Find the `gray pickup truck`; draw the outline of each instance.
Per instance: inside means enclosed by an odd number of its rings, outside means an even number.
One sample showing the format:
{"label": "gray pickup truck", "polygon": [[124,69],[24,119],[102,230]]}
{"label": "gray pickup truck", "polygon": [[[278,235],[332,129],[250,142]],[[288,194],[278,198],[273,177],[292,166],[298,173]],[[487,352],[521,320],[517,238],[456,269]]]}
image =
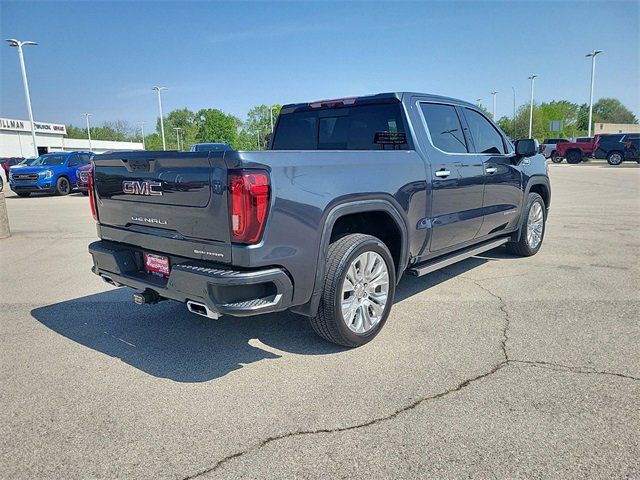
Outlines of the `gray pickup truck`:
{"label": "gray pickup truck", "polygon": [[541,248],[551,196],[546,164],[532,139],[511,142],[479,108],[461,100],[416,93],[391,93],[283,106],[268,151],[156,152],[116,153],[94,157],[89,200],[101,240],[88,246],[94,262],[93,272],[112,285],[133,287],[135,303],[152,304],[167,298],[185,303],[190,312],[212,318],[222,315],[245,316],[287,310],[309,317],[313,329],[326,340],[354,348],[375,338],[389,316],[397,283],[404,273],[420,276],[501,245],[517,255],[532,256]]}

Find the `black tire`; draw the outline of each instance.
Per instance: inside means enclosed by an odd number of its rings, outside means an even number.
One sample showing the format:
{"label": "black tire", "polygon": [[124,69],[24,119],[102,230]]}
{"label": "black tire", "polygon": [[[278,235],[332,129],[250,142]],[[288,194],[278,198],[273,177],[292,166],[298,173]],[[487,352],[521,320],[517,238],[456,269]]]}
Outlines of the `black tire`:
{"label": "black tire", "polygon": [[68,195],[71,191],[71,185],[69,181],[66,177],[59,177],[56,183],[55,193],[59,196],[63,196]]}
{"label": "black tire", "polygon": [[[310,318],[311,326],[318,335],[333,343],[351,348],[363,345],[372,340],[380,331],[386,322],[394,299],[396,278],[393,259],[387,247],[382,241],[375,237],[363,234],[351,234],[340,238],[330,245],[326,261],[326,271],[320,304],[316,316]],[[349,266],[359,255],[370,251],[378,253],[385,262],[388,273],[388,290],[386,302],[382,314],[378,323],[365,333],[360,334],[351,330],[343,319],[341,306],[342,300],[342,290]]]}
{"label": "black tire", "polygon": [[17,192],[17,194],[19,197],[26,198],[30,196],[31,194],[31,192]]}
{"label": "black tire", "polygon": [[[544,239],[544,235],[546,231],[546,208],[542,197],[536,193],[530,193],[527,199],[526,208],[524,212],[524,217],[518,241],[516,242],[508,242],[506,245],[508,251],[515,255],[527,257],[534,255],[540,250]],[[542,207],[542,229],[540,241],[533,249],[528,240],[528,229],[529,227],[528,220],[531,210],[536,203]]]}
{"label": "black tire", "polygon": [[557,164],[562,162],[563,161],[563,157],[557,155],[556,151],[553,151],[550,157],[552,162]]}
{"label": "black tire", "polygon": [[580,152],[576,150],[572,150],[568,152],[567,151],[566,159],[568,164],[578,164],[582,161],[582,157],[581,152]]}
{"label": "black tire", "polygon": [[607,161],[609,165],[616,166],[620,165],[624,160],[624,156],[623,152],[617,151],[612,151],[607,154]]}

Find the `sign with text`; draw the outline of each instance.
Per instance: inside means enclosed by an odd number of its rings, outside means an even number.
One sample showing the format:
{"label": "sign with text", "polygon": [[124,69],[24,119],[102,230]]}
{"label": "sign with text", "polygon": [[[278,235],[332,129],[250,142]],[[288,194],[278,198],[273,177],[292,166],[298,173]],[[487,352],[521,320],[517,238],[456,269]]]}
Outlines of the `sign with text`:
{"label": "sign with text", "polygon": [[[0,130],[31,132],[31,122],[23,120],[19,120],[3,118],[0,118]],[[62,135],[66,135],[66,128],[64,124],[56,124],[41,122],[34,122],[35,129],[36,133],[45,133]]]}

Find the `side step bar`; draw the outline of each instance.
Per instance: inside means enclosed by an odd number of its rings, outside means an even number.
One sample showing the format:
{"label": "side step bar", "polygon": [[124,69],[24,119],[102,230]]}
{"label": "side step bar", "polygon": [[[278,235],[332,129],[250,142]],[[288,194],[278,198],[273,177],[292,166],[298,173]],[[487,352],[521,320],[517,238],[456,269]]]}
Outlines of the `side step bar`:
{"label": "side step bar", "polygon": [[460,261],[498,247],[508,242],[510,237],[503,237],[472,246],[465,249],[424,262],[406,270],[406,273],[413,276],[421,276],[451,265]]}

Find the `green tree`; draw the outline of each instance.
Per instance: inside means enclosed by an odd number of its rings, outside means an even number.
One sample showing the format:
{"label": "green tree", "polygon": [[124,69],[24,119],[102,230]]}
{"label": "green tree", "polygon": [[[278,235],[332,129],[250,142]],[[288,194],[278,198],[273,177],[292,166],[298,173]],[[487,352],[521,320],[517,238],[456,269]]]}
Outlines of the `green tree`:
{"label": "green tree", "polygon": [[[594,103],[593,108],[593,115],[592,119],[593,123],[618,123],[635,124],[639,121],[632,112],[617,99],[613,98],[603,98]],[[583,103],[580,107],[579,125],[582,130],[588,130],[588,105]]]}
{"label": "green tree", "polygon": [[[164,119],[165,136],[167,145],[167,149],[178,149],[176,128],[180,128],[180,141],[182,149],[187,149],[191,145],[198,142],[199,125],[196,121],[196,114],[188,109],[184,108],[171,111]],[[156,124],[156,130],[160,135],[160,119],[158,118]]]}
{"label": "green tree", "polygon": [[227,114],[217,109],[202,109],[196,115],[196,121],[198,125],[198,142],[224,142],[230,144],[233,148],[237,148],[238,142],[238,129],[241,124],[240,120],[232,115]]}
{"label": "green tree", "polygon": [[162,139],[159,133],[153,133],[145,136],[145,150],[162,150]]}
{"label": "green tree", "polygon": [[273,122],[274,128],[281,109],[281,105],[275,104],[270,106],[266,105],[261,105],[254,107],[248,112],[247,119],[243,128],[247,130],[254,135],[259,135],[259,149],[263,149],[267,148],[271,132],[271,116],[273,113]]}

